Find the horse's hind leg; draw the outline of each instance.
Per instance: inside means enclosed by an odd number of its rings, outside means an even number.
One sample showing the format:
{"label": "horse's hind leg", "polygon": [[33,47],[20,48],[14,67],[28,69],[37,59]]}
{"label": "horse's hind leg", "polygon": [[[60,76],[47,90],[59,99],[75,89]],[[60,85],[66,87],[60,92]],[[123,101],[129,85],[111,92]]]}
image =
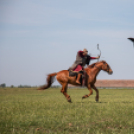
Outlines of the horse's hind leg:
{"label": "horse's hind leg", "polygon": [[94,84],[92,87],[96,92],[96,96],[95,99],[97,103],[99,100],[99,92],[97,88],[96,88]]}
{"label": "horse's hind leg", "polygon": [[88,84],[87,87],[89,91],[89,94],[87,95],[85,95],[81,98],[83,99],[88,97],[93,94],[93,92],[91,88],[90,84]]}
{"label": "horse's hind leg", "polygon": [[64,95],[66,97],[67,101],[71,103],[71,99],[69,95],[67,93],[67,85],[69,84],[65,83],[62,83],[62,87],[61,91]]}

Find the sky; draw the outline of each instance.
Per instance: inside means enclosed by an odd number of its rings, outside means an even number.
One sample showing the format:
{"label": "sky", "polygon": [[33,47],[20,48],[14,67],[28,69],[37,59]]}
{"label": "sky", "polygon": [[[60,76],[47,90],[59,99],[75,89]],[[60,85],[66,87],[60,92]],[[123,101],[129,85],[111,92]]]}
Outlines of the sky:
{"label": "sky", "polygon": [[[17,86],[21,84],[22,85],[28,85],[37,86],[45,84],[47,74],[60,71],[62,70],[66,70],[72,65],[76,58],[77,51],[87,48],[91,56],[95,57],[99,55],[99,51],[97,49],[97,45],[98,43],[101,51],[101,56],[100,60],[105,60],[111,67],[113,71],[113,75],[109,75],[102,70],[96,79],[134,79],[134,50],[133,43],[126,38],[132,37],[134,38],[134,0],[100,0],[102,1],[94,0],[32,0],[25,0],[21,1],[15,0],[0,0],[0,84],[4,83],[8,86],[13,85]],[[92,60],[90,64],[98,61],[96,60]],[[53,84],[57,85],[58,81]]]}

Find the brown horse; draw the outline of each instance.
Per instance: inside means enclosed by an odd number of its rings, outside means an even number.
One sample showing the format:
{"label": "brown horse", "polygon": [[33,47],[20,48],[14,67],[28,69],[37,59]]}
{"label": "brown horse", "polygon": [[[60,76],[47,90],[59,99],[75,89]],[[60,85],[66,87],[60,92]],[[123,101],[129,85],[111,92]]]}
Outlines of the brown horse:
{"label": "brown horse", "polygon": [[[85,85],[88,89],[89,90],[89,94],[87,95],[85,95],[81,98],[83,99],[88,97],[93,94],[92,87],[96,92],[96,96],[95,100],[98,101],[99,101],[99,92],[97,88],[95,87],[96,77],[99,73],[102,70],[106,71],[108,74],[112,74],[113,72],[109,65],[104,61],[100,61],[100,62],[95,63],[88,66],[83,70],[86,72]],[[67,88],[68,84],[77,85],[79,85],[76,82],[76,76],[72,77],[72,75],[70,78],[69,73],[69,71],[67,70],[63,70],[57,73],[53,73],[48,75],[47,80],[47,84],[37,89],[40,90],[44,90],[50,87],[53,82],[53,79],[55,75],[58,81],[62,86],[61,92],[63,93],[66,98],[68,102],[71,102],[71,98],[70,97],[67,93]]]}

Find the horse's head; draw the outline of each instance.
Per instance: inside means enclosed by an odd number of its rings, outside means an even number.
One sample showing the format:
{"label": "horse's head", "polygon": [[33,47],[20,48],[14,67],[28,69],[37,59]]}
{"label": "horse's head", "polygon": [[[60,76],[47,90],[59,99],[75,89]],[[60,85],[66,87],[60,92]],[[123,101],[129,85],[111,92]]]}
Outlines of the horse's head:
{"label": "horse's head", "polygon": [[99,61],[101,62],[94,63],[88,66],[89,69],[93,69],[95,66],[98,70],[102,70],[108,72],[110,74],[114,73],[113,72],[112,70],[106,61]]}
{"label": "horse's head", "polygon": [[102,63],[102,70],[108,72],[108,74],[113,74],[113,72],[109,65],[107,65],[109,64],[105,62],[107,61],[103,61],[99,62]]}

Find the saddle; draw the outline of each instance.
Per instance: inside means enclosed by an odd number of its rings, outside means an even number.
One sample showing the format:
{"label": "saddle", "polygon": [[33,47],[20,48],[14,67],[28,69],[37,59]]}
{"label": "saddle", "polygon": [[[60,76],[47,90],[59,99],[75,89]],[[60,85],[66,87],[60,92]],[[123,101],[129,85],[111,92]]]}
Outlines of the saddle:
{"label": "saddle", "polygon": [[72,70],[67,70],[69,71],[69,75],[70,77],[74,77],[75,76],[77,80],[78,73],[81,73],[82,74],[80,80],[81,86],[85,86],[86,82],[86,78],[87,74],[85,71],[81,71],[77,72]]}
{"label": "saddle", "polygon": [[77,72],[72,70],[68,70],[69,72],[69,76],[71,77],[72,76],[76,76],[77,78],[78,73],[84,74],[83,73],[83,71],[81,71]]}

